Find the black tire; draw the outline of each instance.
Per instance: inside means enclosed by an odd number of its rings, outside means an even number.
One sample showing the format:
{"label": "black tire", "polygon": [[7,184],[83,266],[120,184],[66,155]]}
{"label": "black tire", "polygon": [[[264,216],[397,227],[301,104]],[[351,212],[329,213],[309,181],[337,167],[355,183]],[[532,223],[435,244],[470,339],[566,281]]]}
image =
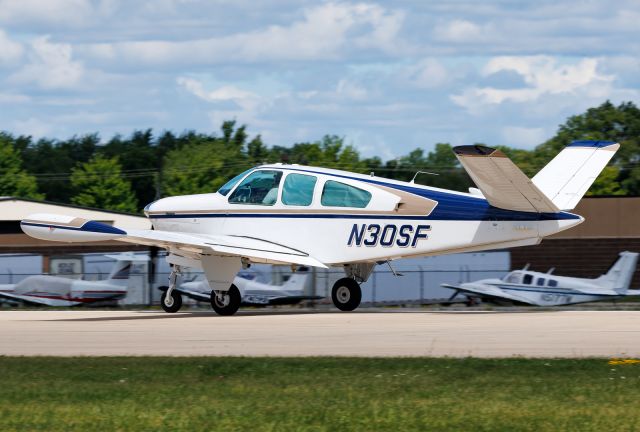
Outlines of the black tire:
{"label": "black tire", "polygon": [[165,304],[165,300],[167,295],[167,291],[163,292],[161,296],[161,306],[164,311],[168,313],[175,313],[179,311],[182,305],[182,296],[177,290],[172,290],[171,297],[172,301],[170,305]]}
{"label": "black tire", "polygon": [[223,294],[224,299],[221,301],[214,291],[211,292],[210,302],[213,309],[218,315],[225,316],[230,316],[235,314],[239,309],[241,302],[241,295],[239,290],[236,286],[232,284],[227,292]]}
{"label": "black tire", "polygon": [[335,283],[332,289],[332,300],[334,305],[341,311],[353,311],[358,307],[361,301],[362,294],[360,286],[354,279],[348,278],[342,278]]}

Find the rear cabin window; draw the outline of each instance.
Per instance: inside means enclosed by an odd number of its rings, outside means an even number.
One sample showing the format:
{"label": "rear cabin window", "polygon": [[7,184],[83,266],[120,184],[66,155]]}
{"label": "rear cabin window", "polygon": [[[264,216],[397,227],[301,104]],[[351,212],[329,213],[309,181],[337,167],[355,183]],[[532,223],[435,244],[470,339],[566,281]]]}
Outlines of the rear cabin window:
{"label": "rear cabin window", "polygon": [[280,182],[283,172],[277,171],[262,170],[264,171],[255,171],[242,181],[234,191],[229,198],[229,203],[239,204],[262,205],[274,205],[277,199]]}
{"label": "rear cabin window", "polygon": [[529,274],[525,274],[523,278],[523,284],[531,284],[533,280],[533,276]]}
{"label": "rear cabin window", "polygon": [[558,284],[556,280],[549,279],[547,285],[550,287],[557,287]]}
{"label": "rear cabin window", "polygon": [[365,208],[371,200],[371,194],[367,191],[339,182],[329,180],[325,182],[321,198],[321,203],[323,206],[342,207]]}
{"label": "rear cabin window", "polygon": [[540,286],[544,286],[545,284],[545,279],[543,278],[538,278],[537,281],[537,285]]}
{"label": "rear cabin window", "polygon": [[315,176],[299,174],[288,174],[283,184],[282,203],[286,205],[299,206],[308,206],[312,204],[314,190],[317,180]]}

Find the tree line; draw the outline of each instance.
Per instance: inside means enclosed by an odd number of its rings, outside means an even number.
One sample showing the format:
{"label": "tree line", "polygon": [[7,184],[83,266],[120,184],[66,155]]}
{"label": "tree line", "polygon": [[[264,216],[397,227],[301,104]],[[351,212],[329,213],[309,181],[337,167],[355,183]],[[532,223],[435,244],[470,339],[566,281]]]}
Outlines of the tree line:
{"label": "tree line", "polygon": [[[225,121],[218,133],[199,133],[191,130],[178,135],[167,130],[156,136],[151,129],[136,131],[127,137],[116,135],[104,143],[96,133],[63,140],[43,138],[36,140],[29,136],[0,132],[0,196],[15,196],[127,212],[139,212],[147,203],[165,196],[213,192],[238,172],[263,163],[283,162],[334,168],[363,173],[374,172],[382,177],[410,181],[419,170],[428,172],[417,176],[416,182],[432,186],[464,191],[473,184],[459,164],[449,143],[437,143],[429,153],[419,148],[400,158],[384,161],[377,157],[365,158],[342,137],[327,135],[318,141],[297,143],[290,146],[267,146],[259,135],[250,137],[245,125],[239,125],[234,121]],[[640,195],[640,109],[630,101],[616,106],[609,101],[569,118],[559,127],[555,136],[530,151],[498,145],[527,175],[532,176],[571,141],[581,139],[618,141],[622,146],[611,164],[605,169],[589,192],[590,195]]]}

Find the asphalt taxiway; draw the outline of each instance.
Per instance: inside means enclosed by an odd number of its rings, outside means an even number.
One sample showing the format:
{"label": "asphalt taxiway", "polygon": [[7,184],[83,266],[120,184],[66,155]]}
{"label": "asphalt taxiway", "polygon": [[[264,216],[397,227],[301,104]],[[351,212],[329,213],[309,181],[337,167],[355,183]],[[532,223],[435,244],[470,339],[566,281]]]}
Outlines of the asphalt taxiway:
{"label": "asphalt taxiway", "polygon": [[242,312],[232,317],[222,317],[206,312],[189,312],[172,314],[150,311],[0,311],[0,355],[105,356],[135,355],[176,356],[391,356],[511,357],[515,356],[538,357],[640,357],[640,311],[563,311],[525,312],[389,310],[374,311],[361,310],[353,313],[284,311],[266,312]]}

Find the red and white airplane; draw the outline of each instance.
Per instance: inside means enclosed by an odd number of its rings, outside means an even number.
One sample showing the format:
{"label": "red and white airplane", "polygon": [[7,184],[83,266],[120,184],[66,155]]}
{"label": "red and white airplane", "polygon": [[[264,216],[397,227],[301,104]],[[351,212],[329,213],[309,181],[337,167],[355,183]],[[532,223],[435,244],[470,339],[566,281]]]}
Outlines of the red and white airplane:
{"label": "red and white airplane", "polygon": [[128,254],[104,255],[116,261],[109,276],[104,280],[96,281],[76,280],[59,276],[41,275],[30,276],[15,284],[0,284],[0,300],[5,299],[12,302],[61,307],[78,305],[108,300],[117,300],[125,297],[128,289],[130,271],[134,261],[146,261],[149,257]]}
{"label": "red and white airplane", "polygon": [[322,168],[281,164],[263,165],[241,173],[214,193],[163,198],[146,206],[145,213],[153,225],[153,230],[135,230],[64,215],[35,214],[20,222],[24,232],[39,239],[72,242],[111,240],[161,247],[168,251],[167,260],[173,267],[169,288],[162,304],[164,310],[171,311],[176,300],[176,279],[183,266],[203,270],[211,290],[211,305],[218,314],[233,315],[242,302],[240,290],[233,283],[238,271],[252,263],[290,264],[296,266],[341,267],[346,276],[333,284],[332,295],[333,304],[342,311],[354,310],[361,302],[360,284],[368,279],[377,264],[402,258],[506,248],[538,244],[543,238],[580,224],[585,219],[571,212],[618,149],[620,144],[603,141],[575,141],[565,148],[531,180],[501,151],[478,145],[454,147],[455,154],[477,186],[466,193],[436,188],[378,177]]}

